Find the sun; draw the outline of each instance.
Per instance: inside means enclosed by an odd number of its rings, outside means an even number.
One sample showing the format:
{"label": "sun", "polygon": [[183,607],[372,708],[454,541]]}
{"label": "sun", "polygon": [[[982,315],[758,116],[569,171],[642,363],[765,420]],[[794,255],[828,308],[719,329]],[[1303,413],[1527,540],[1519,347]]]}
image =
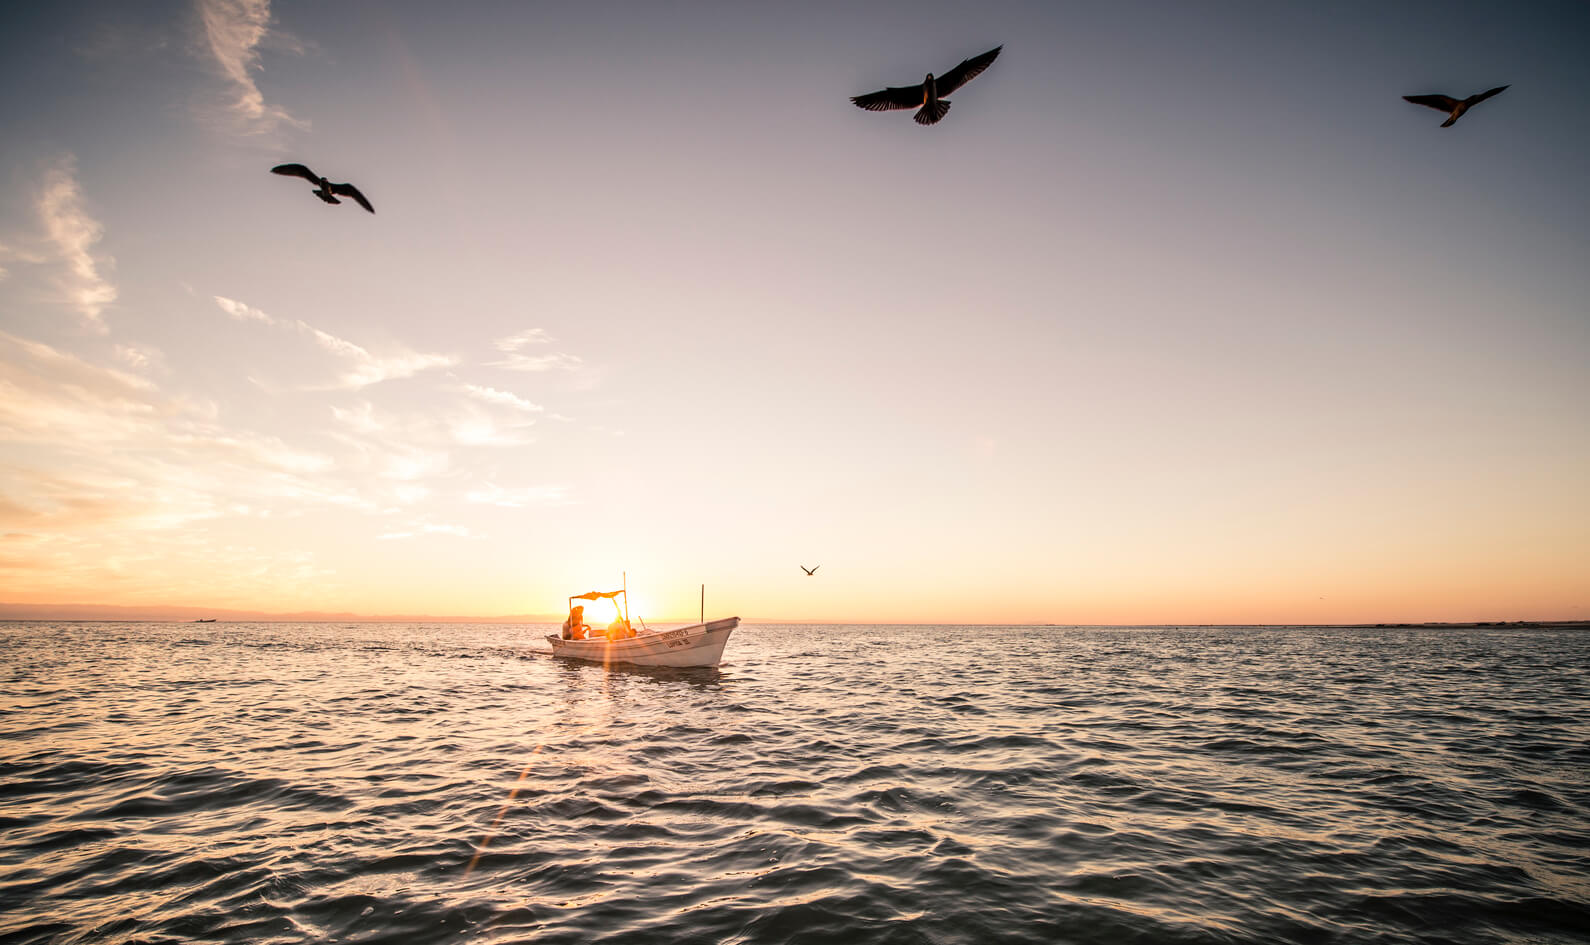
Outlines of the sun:
{"label": "sun", "polygon": [[[588,601],[577,601],[585,606],[585,619],[592,626],[605,627],[617,617],[625,616],[624,595],[611,598]],[[640,617],[646,617],[650,620],[651,615],[645,608],[643,598],[629,594],[628,615],[638,629],[640,625]]]}
{"label": "sun", "polygon": [[627,593],[629,600],[628,611],[630,619],[638,629],[642,618],[654,621],[657,613],[649,605],[646,598],[631,591]]}

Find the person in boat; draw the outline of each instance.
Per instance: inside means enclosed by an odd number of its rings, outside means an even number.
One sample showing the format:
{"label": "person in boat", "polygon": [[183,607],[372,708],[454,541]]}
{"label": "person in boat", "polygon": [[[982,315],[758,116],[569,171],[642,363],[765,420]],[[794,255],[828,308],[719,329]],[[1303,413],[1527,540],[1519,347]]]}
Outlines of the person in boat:
{"label": "person in boat", "polygon": [[562,626],[562,639],[585,640],[590,627],[584,621],[584,605],[574,605]]}
{"label": "person in boat", "polygon": [[629,623],[622,616],[618,616],[606,629],[606,635],[609,641],[629,638],[636,635]]}

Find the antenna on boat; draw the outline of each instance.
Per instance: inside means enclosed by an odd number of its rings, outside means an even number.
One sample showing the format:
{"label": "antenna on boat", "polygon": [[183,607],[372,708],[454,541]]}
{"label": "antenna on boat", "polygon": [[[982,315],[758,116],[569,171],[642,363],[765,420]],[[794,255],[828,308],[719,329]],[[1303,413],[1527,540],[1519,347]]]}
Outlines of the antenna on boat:
{"label": "antenna on boat", "polygon": [[627,594],[627,572],[621,572],[622,578],[622,584],[624,592],[624,620],[627,628],[630,622]]}

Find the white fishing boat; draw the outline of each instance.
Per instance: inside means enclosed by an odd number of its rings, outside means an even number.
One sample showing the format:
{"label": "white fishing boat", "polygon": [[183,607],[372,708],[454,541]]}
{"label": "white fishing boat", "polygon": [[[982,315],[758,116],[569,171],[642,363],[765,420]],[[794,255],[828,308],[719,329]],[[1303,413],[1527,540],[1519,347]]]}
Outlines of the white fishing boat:
{"label": "white fishing boat", "polygon": [[547,635],[553,656],[602,664],[656,667],[717,667],[721,661],[723,651],[731,633],[739,624],[740,618],[736,616],[665,630],[645,628],[633,630],[629,621],[626,590],[608,592],[590,592],[569,597],[571,614],[576,600],[612,599],[616,611],[619,599],[624,599],[624,607],[606,633],[597,628],[587,628],[584,638],[566,636],[567,631]]}
{"label": "white fishing boat", "polygon": [[719,665],[723,651],[731,633],[739,625],[740,617],[731,617],[668,630],[639,630],[634,637],[612,640],[603,637],[582,640],[564,639],[558,634],[547,635],[554,656],[610,665],[615,664],[658,667],[715,667]]}

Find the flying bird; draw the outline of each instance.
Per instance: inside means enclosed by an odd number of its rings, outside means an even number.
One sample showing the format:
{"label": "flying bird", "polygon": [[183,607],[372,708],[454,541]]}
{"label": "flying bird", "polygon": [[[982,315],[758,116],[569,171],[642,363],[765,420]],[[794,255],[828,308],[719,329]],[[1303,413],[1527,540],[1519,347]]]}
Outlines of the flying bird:
{"label": "flying bird", "polygon": [[862,109],[874,111],[898,110],[918,108],[913,120],[922,125],[934,125],[948,113],[951,103],[942,97],[954,92],[988,68],[1002,50],[1002,45],[978,56],[965,60],[939,78],[929,72],[920,86],[892,87],[868,94],[852,97],[851,101]]}
{"label": "flying bird", "polygon": [[800,566],[807,576],[812,576],[819,567],[820,569],[820,565],[819,565],[812,568],[808,569],[803,566]]}
{"label": "flying bird", "polygon": [[317,175],[305,165],[296,163],[277,165],[271,169],[274,174],[300,177],[316,185],[315,195],[328,204],[340,204],[339,196],[349,197],[371,213],[375,212],[371,202],[351,183],[331,183],[328,179]]}
{"label": "flying bird", "polygon": [[1455,123],[1466,111],[1475,105],[1507,89],[1510,85],[1504,85],[1460,100],[1441,94],[1433,94],[1402,96],[1406,101],[1436,109],[1450,114],[1448,118],[1440,127],[1448,127]]}

